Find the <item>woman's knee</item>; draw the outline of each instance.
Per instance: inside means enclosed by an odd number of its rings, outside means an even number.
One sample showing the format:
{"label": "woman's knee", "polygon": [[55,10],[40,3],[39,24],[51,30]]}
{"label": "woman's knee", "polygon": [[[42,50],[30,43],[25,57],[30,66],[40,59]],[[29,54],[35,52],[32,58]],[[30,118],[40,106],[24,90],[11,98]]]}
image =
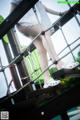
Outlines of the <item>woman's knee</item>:
{"label": "woman's knee", "polygon": [[39,38],[34,41],[34,44],[40,54],[45,53],[46,53],[46,49],[44,47],[41,36],[39,36]]}
{"label": "woman's knee", "polygon": [[17,24],[17,30],[18,28],[19,32],[24,33],[24,31],[23,27],[19,24]]}
{"label": "woman's knee", "polygon": [[18,26],[17,24],[17,27],[19,31],[20,32],[25,35],[25,36],[30,37],[30,33],[27,27],[23,26],[19,24]]}
{"label": "woman's knee", "polygon": [[45,48],[43,47],[45,46],[41,46],[37,47],[37,49],[40,55],[43,54],[47,54],[47,52]]}

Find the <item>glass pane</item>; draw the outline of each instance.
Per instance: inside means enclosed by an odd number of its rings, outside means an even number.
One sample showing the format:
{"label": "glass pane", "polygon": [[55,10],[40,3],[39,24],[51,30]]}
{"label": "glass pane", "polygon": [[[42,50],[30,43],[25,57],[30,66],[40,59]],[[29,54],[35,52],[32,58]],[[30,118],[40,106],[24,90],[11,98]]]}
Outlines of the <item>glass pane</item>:
{"label": "glass pane", "polygon": [[69,43],[73,42],[75,40],[79,37],[80,37],[80,28],[77,23],[74,17],[73,19],[72,19],[63,26],[63,30],[65,35],[68,42]]}
{"label": "glass pane", "polygon": [[55,49],[58,55],[59,53],[59,52],[63,50],[64,47],[65,49],[66,45],[65,41],[62,35],[60,30],[59,30],[54,34],[52,36],[52,41],[54,45]]}

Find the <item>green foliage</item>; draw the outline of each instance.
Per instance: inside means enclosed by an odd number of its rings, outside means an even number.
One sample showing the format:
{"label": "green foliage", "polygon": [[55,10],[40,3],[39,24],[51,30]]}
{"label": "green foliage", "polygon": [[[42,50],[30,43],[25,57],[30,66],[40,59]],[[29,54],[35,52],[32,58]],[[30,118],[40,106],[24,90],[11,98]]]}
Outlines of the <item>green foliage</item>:
{"label": "green foliage", "polygon": [[[3,38],[3,42],[7,44],[9,43],[8,36],[6,34]],[[1,15],[0,18],[0,25],[4,20],[4,19]]]}
{"label": "green foliage", "polygon": [[7,44],[9,43],[9,40],[7,35],[6,34],[3,38],[3,42]]}
{"label": "green foliage", "polygon": [[56,67],[53,67],[49,69],[50,75],[51,75],[58,70]]}
{"label": "green foliage", "polygon": [[[35,80],[41,73],[42,72],[41,69],[40,64],[40,60],[39,55],[36,49],[32,51],[31,54],[26,57],[26,65],[29,75],[31,79],[31,80]],[[42,84],[44,79],[43,75],[41,75],[36,82],[36,84]]]}
{"label": "green foliage", "polygon": [[65,86],[66,87],[70,87],[72,85],[80,85],[80,81],[79,78],[69,77],[65,77],[65,78],[61,80],[61,84]]}
{"label": "green foliage", "polygon": [[[72,86],[70,85],[76,84],[80,85],[80,83],[79,78],[69,77],[65,77],[65,78],[61,80],[61,84],[67,87]],[[80,63],[80,50],[77,54],[77,57],[75,58],[76,62]]]}
{"label": "green foliage", "polygon": [[80,63],[80,50],[77,54],[77,56],[76,61]]}
{"label": "green foliage", "polygon": [[[26,63],[25,61],[27,69],[30,77],[32,79],[30,80],[35,80],[42,72],[40,65],[40,59],[39,55],[37,51],[37,49],[33,50],[30,54],[31,55],[29,55],[24,59],[26,59]],[[41,75],[36,82],[36,84],[43,84],[44,80],[44,76],[42,75]],[[53,72],[57,71],[57,70],[56,66],[55,68],[50,68],[49,70],[50,74],[55,73]],[[24,47],[21,48],[24,50]]]}
{"label": "green foliage", "polygon": [[0,24],[3,22],[4,18],[0,15]]}

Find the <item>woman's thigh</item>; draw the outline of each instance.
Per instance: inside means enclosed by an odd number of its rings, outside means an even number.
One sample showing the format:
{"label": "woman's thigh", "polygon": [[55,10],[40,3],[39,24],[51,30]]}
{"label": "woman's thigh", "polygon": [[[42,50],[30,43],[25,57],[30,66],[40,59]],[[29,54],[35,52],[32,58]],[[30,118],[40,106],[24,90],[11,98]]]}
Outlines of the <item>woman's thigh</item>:
{"label": "woman's thigh", "polygon": [[35,24],[37,25],[32,25],[28,26],[21,24],[19,25],[17,25],[18,30],[26,36],[29,37],[34,37],[39,34],[42,30],[42,29],[41,25]]}
{"label": "woman's thigh", "polygon": [[[42,29],[41,25],[36,24],[38,25],[25,26],[21,25],[17,26],[18,30],[22,33],[27,37],[31,38],[32,41],[42,30]],[[40,35],[33,43],[40,53],[41,50],[43,53],[44,49],[43,42],[42,43],[43,39],[42,41],[42,35]]]}

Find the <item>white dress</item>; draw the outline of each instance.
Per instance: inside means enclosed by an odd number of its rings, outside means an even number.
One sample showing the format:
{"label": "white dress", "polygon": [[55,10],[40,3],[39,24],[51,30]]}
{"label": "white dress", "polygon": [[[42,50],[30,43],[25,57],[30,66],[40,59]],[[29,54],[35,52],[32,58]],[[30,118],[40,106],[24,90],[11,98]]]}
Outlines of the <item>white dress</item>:
{"label": "white dress", "polygon": [[[45,29],[49,28],[51,25],[50,19],[49,18],[44,8],[42,3],[39,1],[38,1],[35,6],[36,11],[37,15],[37,17],[36,16],[32,7],[19,21],[19,23],[26,26],[30,26],[35,25],[40,23]],[[20,2],[24,0],[11,0],[11,3],[18,5],[19,5]],[[38,20],[37,18],[38,17]]]}

